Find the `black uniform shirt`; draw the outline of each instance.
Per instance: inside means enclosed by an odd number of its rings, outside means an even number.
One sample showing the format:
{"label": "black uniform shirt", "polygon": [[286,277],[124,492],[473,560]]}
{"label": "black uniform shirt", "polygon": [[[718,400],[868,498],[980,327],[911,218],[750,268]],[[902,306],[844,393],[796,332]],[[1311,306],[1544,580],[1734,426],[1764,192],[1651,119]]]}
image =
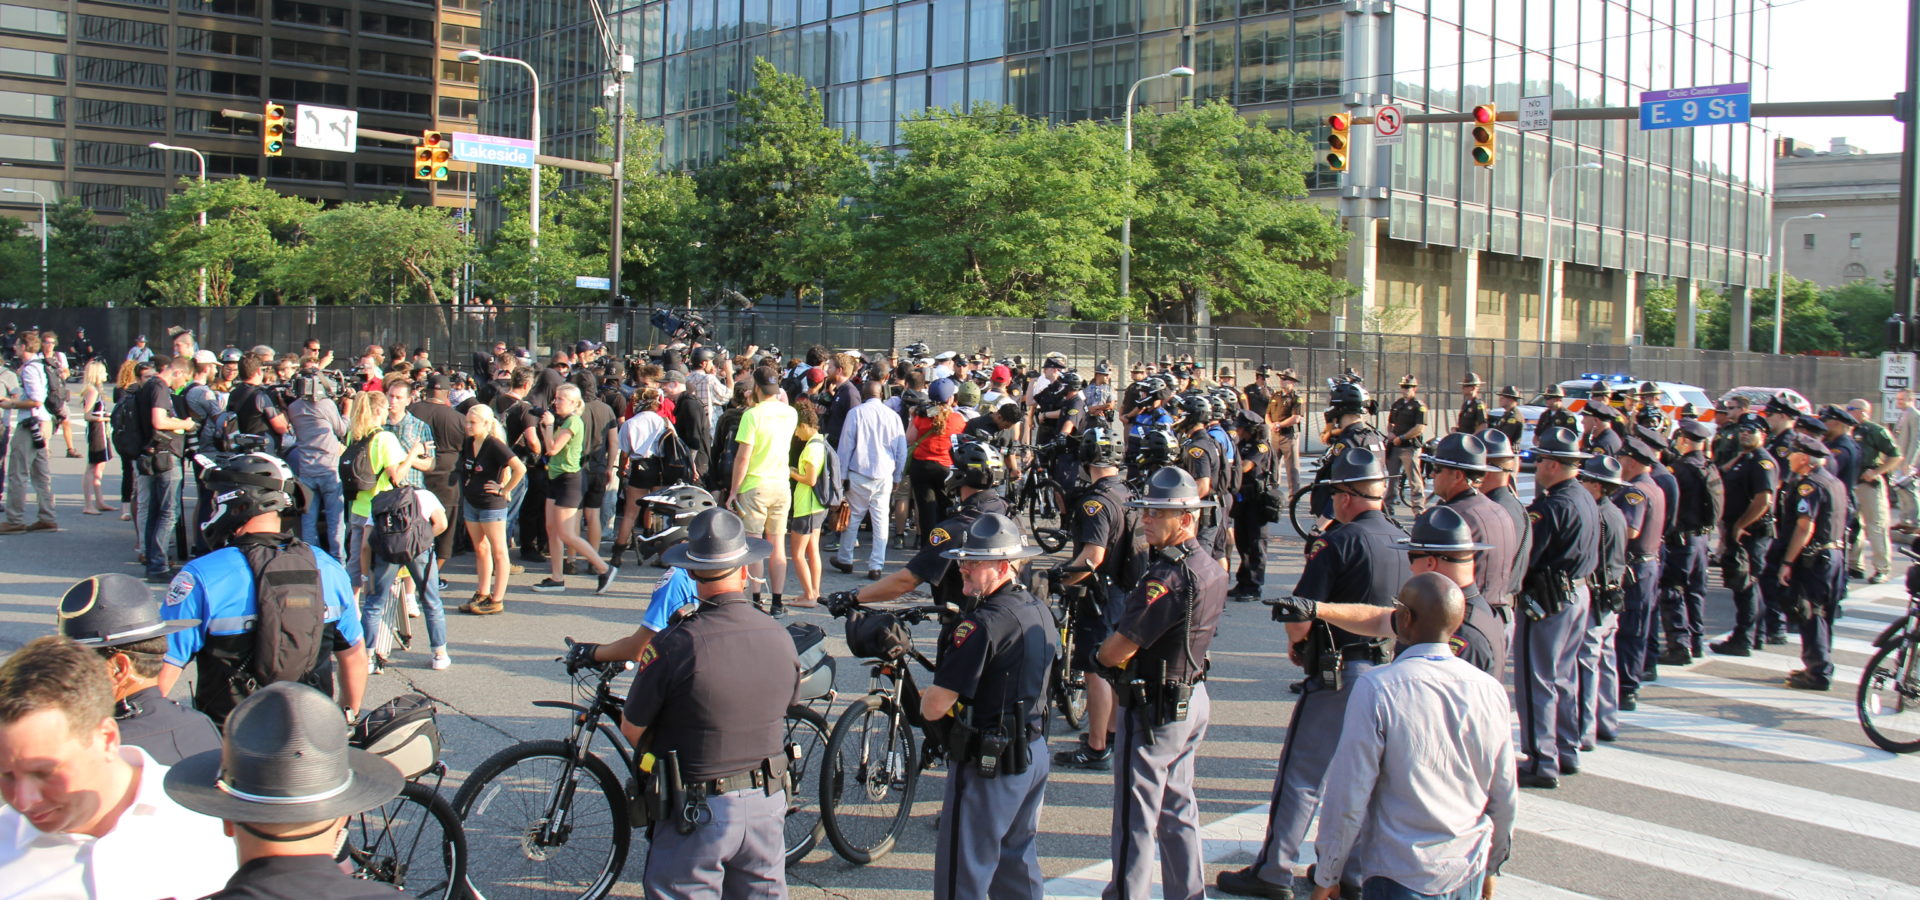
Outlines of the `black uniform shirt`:
{"label": "black uniform shirt", "polygon": [[1073,508],[1075,552],[1087,546],[1101,546],[1107,548],[1106,556],[1096,571],[1111,578],[1116,585],[1127,586],[1140,574],[1137,564],[1145,550],[1143,532],[1138,526],[1138,517],[1126,505],[1133,495],[1131,490],[1119,476],[1105,476],[1093,482],[1078,494]]}
{"label": "black uniform shirt", "polygon": [[1515,407],[1495,409],[1488,414],[1488,426],[1505,434],[1514,447],[1518,447],[1525,428],[1525,420],[1519,408]]}
{"label": "black uniform shirt", "polygon": [[[1292,596],[1323,602],[1356,603],[1390,608],[1399,589],[1411,576],[1405,548],[1395,543],[1407,535],[1379,510],[1370,510],[1309,542],[1305,566]],[[1371,640],[1334,628],[1335,644],[1342,647]]]}
{"label": "black uniform shirt", "polygon": [[1476,434],[1488,426],[1488,407],[1484,400],[1477,397],[1472,399],[1463,400],[1457,418],[1455,431],[1471,434]]}
{"label": "black uniform shirt", "polygon": [[1699,451],[1683,455],[1673,472],[1679,491],[1676,527],[1680,533],[1707,531],[1718,525],[1711,507],[1718,498],[1715,493],[1720,490],[1718,473]]}
{"label": "black uniform shirt", "polygon": [[1415,426],[1426,424],[1427,414],[1424,402],[1416,398],[1401,397],[1395,400],[1390,408],[1388,420],[1388,431],[1390,436],[1397,437],[1404,435]]}
{"label": "black uniform shirt", "polygon": [[940,555],[951,542],[964,536],[976,520],[989,513],[1008,515],[1007,503],[995,490],[987,489],[975,493],[955,505],[949,517],[938,524],[929,534],[928,541],[906,564],[906,569],[933,590],[933,600],[960,607],[966,605],[958,568],[952,561]]}
{"label": "black uniform shirt", "polygon": [[1557,427],[1566,428],[1578,432],[1578,420],[1574,413],[1565,409],[1553,409],[1549,408],[1543,410],[1539,416],[1536,425],[1536,434],[1542,433],[1548,429]]}
{"label": "black uniform shirt", "polygon": [[156,685],[135,692],[116,704],[115,717],[120,728],[122,742],[143,749],[161,765],[172,766],[182,759],[205,751],[221,749],[221,738],[210,719],[202,713],[183,707],[162,695]]}
{"label": "black uniform shirt", "polygon": [[1808,547],[1816,547],[1834,543],[1845,537],[1846,529],[1848,491],[1827,469],[1817,467],[1812,473],[1796,477],[1789,485],[1789,504],[1783,512],[1782,527],[1784,535],[1791,532],[1802,518],[1811,518],[1815,525]]}
{"label": "black uniform shirt", "polygon": [[[1191,682],[1205,673],[1207,653],[1226,603],[1227,574],[1195,539],[1173,547],[1154,551],[1145,577],[1130,592],[1114,632],[1139,645],[1136,670],[1150,681],[1158,677],[1164,663],[1165,677]],[[1192,605],[1190,620],[1187,608],[1190,593]]]}
{"label": "black uniform shirt", "polygon": [[1226,480],[1222,477],[1223,455],[1216,441],[1203,430],[1185,439],[1181,446],[1179,464],[1196,480],[1211,479],[1210,488],[1214,493],[1225,489]]}
{"label": "black uniform shirt", "polygon": [[782,752],[784,716],[796,694],[800,671],[793,639],[781,625],[745,602],[745,594],[736,592],[702,599],[697,614],[656,636],[642,651],[624,709],[625,720],[651,732],[653,752],[662,759],[668,751],[679,751],[682,779],[691,783],[736,775]]}
{"label": "black uniform shirt", "polygon": [[1722,511],[1722,523],[1730,527],[1745,514],[1754,497],[1770,495],[1778,490],[1780,471],[1778,463],[1762,447],[1735,456],[1722,472],[1722,483],[1725,500]]}
{"label": "black uniform shirt", "polygon": [[1493,549],[1475,553],[1475,585],[1483,596],[1505,599],[1517,586],[1511,580],[1512,560],[1519,547],[1519,537],[1512,518],[1494,500],[1470,488],[1443,504],[1459,513],[1469,526],[1476,542],[1492,545]]}
{"label": "black uniform shirt", "polygon": [[1826,442],[1831,451],[1826,467],[1836,476],[1842,485],[1849,487],[1858,483],[1861,471],[1862,450],[1858,442],[1848,435],[1842,435],[1840,438]]}
{"label": "black uniform shirt", "polygon": [[1662,464],[1656,463],[1650,469],[1649,475],[1664,496],[1665,524],[1662,535],[1671,533],[1676,529],[1679,501],[1679,489],[1677,479],[1671,470]]}
{"label": "black uniform shirt", "polygon": [[1667,515],[1665,495],[1648,472],[1630,481],[1628,486],[1615,494],[1612,500],[1621,512],[1625,526],[1630,530],[1638,532],[1638,536],[1627,539],[1626,552],[1632,557],[1655,558],[1664,539]]}
{"label": "black uniform shirt", "polygon": [[1620,506],[1613,502],[1596,503],[1600,526],[1598,551],[1600,564],[1604,568],[1597,571],[1608,584],[1622,584],[1627,563],[1627,524]]}
{"label": "black uniform shirt", "polygon": [[241,865],[222,890],[209,896],[208,900],[390,900],[398,895],[392,886],[380,882],[357,879],[343,872],[330,855],[258,857]]}
{"label": "black uniform shirt", "polygon": [[1273,476],[1276,462],[1272,445],[1264,435],[1256,435],[1239,441],[1237,445],[1239,462],[1250,463],[1252,467],[1244,472],[1240,480],[1240,488],[1237,499],[1244,501],[1257,492]]}
{"label": "black uniform shirt", "polygon": [[1513,593],[1517,592],[1524,581],[1530,560],[1533,538],[1531,524],[1526,508],[1510,483],[1489,495],[1512,518],[1517,536],[1517,544],[1513,556],[1508,580],[1509,588],[1507,596],[1487,598],[1491,604],[1505,606]]}
{"label": "black uniform shirt", "polygon": [[1265,416],[1270,403],[1274,396],[1274,390],[1256,383],[1247,387],[1241,392],[1245,402],[1245,408]]}
{"label": "black uniform shirt", "polygon": [[1623,449],[1623,440],[1617,429],[1611,427],[1596,431],[1587,441],[1587,449],[1592,453],[1611,455],[1616,455]]}
{"label": "black uniform shirt", "polygon": [[1047,607],[1016,581],[1009,581],[959,619],[941,644],[933,684],[956,692],[968,709],[968,721],[976,727],[990,727],[1023,702],[1028,710],[1027,723],[1031,737],[1041,733],[1049,669],[1059,650],[1059,635]]}
{"label": "black uniform shirt", "polygon": [[1529,509],[1534,538],[1528,569],[1560,572],[1577,579],[1587,577],[1596,566],[1598,553],[1598,511],[1591,495],[1572,477],[1537,494]]}

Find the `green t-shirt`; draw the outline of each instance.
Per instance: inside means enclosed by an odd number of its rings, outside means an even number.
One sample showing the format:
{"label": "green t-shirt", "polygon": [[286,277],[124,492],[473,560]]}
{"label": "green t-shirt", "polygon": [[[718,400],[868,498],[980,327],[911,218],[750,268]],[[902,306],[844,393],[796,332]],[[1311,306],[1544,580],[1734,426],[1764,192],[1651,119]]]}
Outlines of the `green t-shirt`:
{"label": "green t-shirt", "polygon": [[748,493],[765,482],[784,487],[789,481],[788,457],[798,416],[790,404],[771,399],[747,409],[742,415],[736,436],[736,441],[750,445],[749,462],[740,487],[740,494]]}
{"label": "green t-shirt", "polygon": [[581,416],[574,414],[557,423],[556,431],[564,430],[569,433],[568,443],[557,452],[549,455],[548,474],[550,478],[580,471],[583,440],[583,426]]}
{"label": "green t-shirt", "polygon": [[369,450],[371,463],[379,474],[375,490],[361,493],[352,500],[350,511],[352,515],[364,518],[370,516],[372,500],[375,494],[385,492],[393,487],[387,476],[387,469],[407,458],[407,453],[397,437],[383,429],[375,433]]}
{"label": "green t-shirt", "polygon": [[[817,437],[808,442],[802,451],[796,468],[802,471],[812,471],[817,479],[826,477],[826,441]],[[797,518],[826,510],[819,501],[814,487],[796,480],[793,484],[793,493],[790,517]]]}

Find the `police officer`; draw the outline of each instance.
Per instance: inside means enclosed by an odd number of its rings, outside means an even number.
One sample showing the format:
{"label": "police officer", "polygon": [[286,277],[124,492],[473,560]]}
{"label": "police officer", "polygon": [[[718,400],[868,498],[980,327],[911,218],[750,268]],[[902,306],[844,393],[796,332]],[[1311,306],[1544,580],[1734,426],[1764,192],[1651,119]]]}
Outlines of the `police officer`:
{"label": "police officer", "polygon": [[[1287,624],[1293,661],[1305,669],[1308,677],[1295,707],[1279,761],[1265,837],[1252,866],[1220,874],[1217,885],[1226,892],[1255,897],[1290,897],[1294,865],[1318,805],[1322,779],[1341,732],[1352,678],[1390,659],[1385,642],[1326,625]],[[1391,608],[1395,594],[1410,576],[1406,555],[1398,541],[1407,535],[1382,514],[1386,488],[1386,472],[1377,453],[1362,447],[1347,450],[1323,471],[1321,483],[1330,487],[1334,516],[1341,524],[1308,543],[1305,568],[1291,595],[1320,603],[1359,603]]]}
{"label": "police officer", "polygon": [[1324,521],[1333,519],[1331,483],[1325,480],[1334,465],[1349,449],[1365,449],[1378,460],[1384,460],[1387,450],[1385,437],[1370,422],[1372,399],[1364,387],[1356,381],[1348,380],[1334,384],[1330,389],[1328,405],[1325,414],[1329,427],[1328,442],[1315,475],[1315,491],[1311,499],[1315,515]]}
{"label": "police officer", "polygon": [[[1144,574],[1146,545],[1138,514],[1128,506],[1134,492],[1119,477],[1121,447],[1115,431],[1101,421],[1081,434],[1077,452],[1090,481],[1071,506],[1074,555],[1061,578],[1063,585],[1082,585],[1070,594],[1075,598],[1085,596],[1089,601],[1075,618],[1074,656],[1070,663],[1076,672],[1094,672],[1093,654],[1119,621],[1129,589]],[[1109,740],[1116,712],[1114,690],[1103,678],[1088,677],[1087,684],[1087,735],[1078,747],[1057,753],[1054,762],[1067,767],[1099,771],[1110,771],[1112,752]]]}
{"label": "police officer", "polygon": [[1387,471],[1389,478],[1404,478],[1411,490],[1413,511],[1416,515],[1423,506],[1426,488],[1419,461],[1427,423],[1426,405],[1418,398],[1418,379],[1409,373],[1398,383],[1403,395],[1394,401],[1389,410],[1387,434]]}
{"label": "police officer", "polygon": [[1518,388],[1512,384],[1501,388],[1497,395],[1498,408],[1489,413],[1488,426],[1507,435],[1510,443],[1518,444],[1525,430],[1525,419],[1519,407],[1520,396]]}
{"label": "police officer", "polygon": [[1604,381],[1595,381],[1589,387],[1588,406],[1597,403],[1611,405],[1616,405],[1616,412],[1618,408],[1615,402],[1615,393],[1609,384]]}
{"label": "police officer", "polygon": [[[1212,404],[1206,396],[1189,393],[1180,398],[1181,420],[1176,430],[1183,438],[1179,455],[1179,465],[1193,477],[1203,497],[1216,501],[1224,488],[1224,451],[1207,431],[1207,424],[1212,412]],[[1224,528],[1216,502],[1201,517],[1200,542],[1210,555],[1224,562],[1226,546]]]}
{"label": "police officer", "polygon": [[1260,415],[1264,421],[1269,407],[1276,396],[1276,391],[1268,380],[1274,374],[1274,370],[1270,365],[1262,364],[1254,372],[1254,382],[1242,389],[1241,394],[1245,401],[1245,408]]}
{"label": "police officer", "polygon": [[1233,537],[1240,562],[1237,570],[1235,586],[1228,598],[1250,602],[1258,599],[1266,577],[1266,515],[1261,499],[1262,493],[1278,482],[1275,457],[1264,417],[1251,410],[1241,410],[1236,415],[1236,423],[1240,436],[1237,449],[1240,483],[1232,508]]}
{"label": "police officer", "polygon": [[[654,826],[644,880],[649,896],[785,897],[786,755],[784,751],[784,717],[797,692],[800,668],[792,637],[774,619],[753,607],[746,594],[747,566],[770,556],[771,544],[748,536],[740,519],[729,510],[714,508],[697,515],[688,526],[686,539],[661,553],[661,564],[690,571],[700,600],[696,611],[650,641],[640,653],[620,728],[634,747],[645,747],[656,761],[642,768],[662,795],[661,820]],[[581,643],[568,648],[569,670],[593,667],[598,645]]]}
{"label": "police officer", "polygon": [[1676,423],[1668,416],[1659,403],[1662,393],[1658,386],[1650,381],[1640,384],[1638,390],[1638,402],[1633,415],[1633,420],[1636,425],[1650,427],[1665,433],[1671,433]]}
{"label": "police officer", "polygon": [[1833,671],[1831,656],[1831,625],[1845,577],[1841,553],[1845,531],[1846,488],[1824,465],[1831,448],[1807,436],[1797,436],[1788,446],[1788,462],[1794,477],[1788,482],[1781,514],[1781,536],[1775,543],[1767,579],[1777,607],[1794,610],[1788,620],[1799,619],[1804,668],[1790,673],[1784,683],[1791,688],[1815,691],[1830,690]]}
{"label": "police officer", "polygon": [[1158,849],[1163,897],[1199,900],[1205,896],[1204,859],[1199,834],[1199,807],[1193,791],[1195,758],[1210,719],[1210,703],[1204,680],[1208,665],[1207,653],[1226,603],[1227,574],[1208,559],[1197,537],[1199,513],[1211,505],[1187,472],[1169,466],[1153,473],[1129,505],[1143,511],[1142,527],[1154,552],[1144,578],[1130,590],[1120,621],[1097,653],[1097,660],[1113,683],[1123,707],[1115,751],[1124,764],[1116,769],[1112,840],[1113,880],[1102,893],[1105,900],[1147,900],[1153,888],[1151,865]]}
{"label": "police officer", "polygon": [[1180,457],[1180,440],[1169,428],[1157,427],[1142,434],[1137,440],[1129,436],[1128,474],[1127,483],[1137,490],[1150,474],[1162,467],[1176,464]]}
{"label": "police officer", "polygon": [[1422,457],[1422,461],[1433,466],[1435,492],[1445,505],[1452,508],[1468,522],[1474,541],[1488,545],[1486,550],[1476,551],[1474,573],[1479,594],[1504,607],[1511,589],[1510,576],[1513,558],[1519,543],[1514,521],[1499,504],[1479,491],[1479,485],[1484,476],[1498,470],[1486,460],[1486,446],[1476,435],[1456,431],[1442,439],[1431,454]]}
{"label": "police officer", "polygon": [[162,695],[156,683],[168,648],[167,635],[200,625],[196,619],[164,621],[148,587],[139,580],[121,573],[94,575],[71,586],[60,601],[58,616],[62,635],[80,645],[94,649],[102,657],[115,692],[115,716],[123,743],[139,747],[161,764],[170,767],[185,757],[220,748],[220,736],[207,716],[185,708]]}
{"label": "police officer", "polygon": [[1266,417],[1273,430],[1272,438],[1278,470],[1285,476],[1288,497],[1299,490],[1299,445],[1295,437],[1304,420],[1302,400],[1296,389],[1299,379],[1293,368],[1285,368],[1278,373],[1280,388],[1266,408]]}
{"label": "police officer", "polygon": [[1042,897],[1044,892],[1035,841],[1048,771],[1043,717],[1051,666],[1061,648],[1053,618],[1045,606],[1018,582],[1015,562],[1038,555],[1041,549],[1027,544],[1013,519],[990,513],[975,520],[964,535],[941,552],[960,572],[967,602],[948,639],[942,640],[932,684],[922,691],[920,714],[945,731],[946,757],[952,770],[946,782],[935,855],[935,899],[995,897]]}
{"label": "police officer", "polygon": [[1674,436],[1674,448],[1679,457],[1672,471],[1679,489],[1674,529],[1668,536],[1667,553],[1662,579],[1668,648],[1658,660],[1661,665],[1685,665],[1704,654],[1704,607],[1710,535],[1719,526],[1723,496],[1720,472],[1707,461],[1703,451],[1712,429],[1698,421],[1682,422]]}
{"label": "police officer", "polygon": [[1779,463],[1783,465],[1788,451],[1787,442],[1793,431],[1799,412],[1788,400],[1785,393],[1769,398],[1763,409],[1762,413],[1768,425],[1769,433],[1765,449]]}
{"label": "police officer", "polygon": [[[1832,451],[1827,466],[1846,489],[1848,530],[1841,537],[1842,542],[1851,545],[1859,521],[1857,505],[1852,487],[1859,484],[1867,460],[1864,448],[1854,436],[1854,429],[1860,424],[1853,414],[1841,406],[1829,404],[1819,409],[1818,420],[1824,431],[1823,441]],[[1846,574],[1851,577],[1865,579],[1866,572],[1850,569]],[[1841,582],[1841,597],[1844,598],[1847,584],[1844,578]]]}
{"label": "police officer", "polygon": [[1525,503],[1518,496],[1516,482],[1520,464],[1518,454],[1504,432],[1489,428],[1478,435],[1486,449],[1486,461],[1497,470],[1481,476],[1480,491],[1503,509],[1512,521],[1517,537],[1507,581],[1506,597],[1487,598],[1506,625],[1509,646],[1513,637],[1514,623],[1511,601],[1525,580],[1527,565],[1531,557],[1532,530]]}
{"label": "police officer", "polygon": [[[1066,438],[1070,443],[1087,424],[1088,418],[1081,393],[1082,385],[1080,375],[1068,370],[1059,379],[1060,393],[1054,410],[1038,415],[1051,418],[1040,427],[1049,431],[1053,439]],[[1053,456],[1050,473],[1060,488],[1063,502],[1079,490],[1082,484],[1081,465],[1070,446]]]}
{"label": "police officer", "polygon": [[1596,456],[1584,461],[1577,477],[1595,502],[1598,515],[1598,560],[1587,580],[1590,599],[1587,623],[1582,635],[1577,657],[1580,718],[1579,730],[1580,750],[1589,751],[1598,743],[1618,740],[1618,701],[1621,692],[1617,651],[1618,615],[1625,603],[1627,525],[1620,507],[1612,500],[1628,487],[1620,461],[1610,456]]}
{"label": "police officer", "polygon": [[1453,431],[1476,434],[1487,427],[1489,423],[1489,412],[1486,402],[1478,396],[1484,382],[1477,373],[1469,371],[1460,382],[1463,399]]}
{"label": "police officer", "polygon": [[832,596],[846,595],[856,597],[859,603],[878,603],[896,599],[925,582],[932,590],[934,601],[960,606],[965,598],[958,573],[948,560],[939,555],[950,543],[965,533],[974,521],[987,514],[1009,515],[1009,508],[995,488],[1003,480],[1004,470],[1001,455],[987,443],[965,441],[953,451],[953,467],[944,483],[948,495],[956,499],[947,519],[941,521],[929,532],[928,539],[903,568],[857,590],[839,592]]}
{"label": "police officer", "polygon": [[[1558,382],[1547,386],[1543,392],[1544,408],[1536,422],[1536,434],[1552,428],[1564,428],[1574,431],[1579,429],[1578,420],[1572,412],[1564,408],[1565,394],[1564,389]],[[1517,440],[1513,442],[1516,451],[1518,447]]]}
{"label": "police officer", "polygon": [[1611,455],[1618,453],[1622,442],[1620,427],[1623,421],[1619,411],[1609,404],[1590,402],[1581,410],[1582,420],[1586,427],[1582,445],[1589,453]]}
{"label": "police officer", "polygon": [[[1141,449],[1146,434],[1151,431],[1171,428],[1174,423],[1173,415],[1166,409],[1166,403],[1173,397],[1172,393],[1158,378],[1150,377],[1129,387],[1128,396],[1132,404],[1125,420],[1127,424],[1127,455],[1129,460],[1134,459]],[[1169,464],[1170,460],[1136,473],[1143,476],[1162,465]]]}
{"label": "police officer", "polygon": [[1613,496],[1625,526],[1627,579],[1616,635],[1616,646],[1620,686],[1618,702],[1619,710],[1632,711],[1637,707],[1637,695],[1657,641],[1655,626],[1658,611],[1661,556],[1667,525],[1667,495],[1653,479],[1653,470],[1659,466],[1659,451],[1636,435],[1626,440],[1619,458],[1627,486]]}
{"label": "police officer", "polygon": [[1536,436],[1536,495],[1529,507],[1533,540],[1515,640],[1517,650],[1515,680],[1522,747],[1528,758],[1518,777],[1522,787],[1557,789],[1560,775],[1577,772],[1580,733],[1577,661],[1578,646],[1587,623],[1589,599],[1586,581],[1598,561],[1598,512],[1592,496],[1575,482],[1579,464],[1592,456],[1577,449],[1575,435],[1566,429],[1552,429]]}
{"label": "police officer", "polygon": [[[202,524],[202,532],[214,552],[191,561],[171,580],[161,613],[166,620],[198,619],[200,625],[168,635],[169,648],[157,682],[161,695],[169,694],[190,660],[198,662],[193,705],[219,725],[239,701],[278,674],[333,694],[335,662],[339,666],[341,701],[351,717],[359,713],[369,666],[358,609],[345,567],[326,554],[294,536],[305,494],[284,461],[261,452],[230,456],[206,471],[206,481],[216,500],[211,518]],[[256,626],[265,605],[271,603],[288,631],[316,625],[319,636],[310,650],[314,657],[296,663],[257,658]],[[320,621],[302,620],[310,612],[318,612]],[[283,640],[281,650],[293,649],[292,643]]]}
{"label": "police officer", "polygon": [[1765,640],[1756,587],[1774,538],[1774,504],[1781,474],[1775,459],[1765,449],[1766,424],[1760,417],[1747,412],[1724,430],[1733,437],[1738,452],[1721,470],[1724,501],[1720,525],[1721,568],[1724,582],[1733,595],[1736,625],[1726,639],[1709,645],[1713,653],[1731,656],[1748,656]]}

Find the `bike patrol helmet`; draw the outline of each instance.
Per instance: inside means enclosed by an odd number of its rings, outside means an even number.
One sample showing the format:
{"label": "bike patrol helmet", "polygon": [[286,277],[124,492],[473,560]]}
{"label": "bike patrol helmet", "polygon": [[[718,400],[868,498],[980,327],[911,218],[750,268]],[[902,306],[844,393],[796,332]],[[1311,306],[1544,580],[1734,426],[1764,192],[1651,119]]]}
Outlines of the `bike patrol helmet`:
{"label": "bike patrol helmet", "polygon": [[1116,468],[1121,467],[1124,461],[1124,438],[1110,426],[1103,422],[1078,433],[1076,441],[1077,460],[1083,465]]}
{"label": "bike patrol helmet", "polygon": [[1624,487],[1629,483],[1624,479],[1619,461],[1615,457],[1604,455],[1596,455],[1583,462],[1576,476],[1583,480],[1600,484],[1607,490]]}
{"label": "bike patrol helmet", "polygon": [[1217,421],[1225,419],[1230,405],[1220,394],[1215,393],[1207,395],[1210,405],[1210,420]]}
{"label": "bike patrol helmet", "polygon": [[1421,462],[1467,472],[1485,473],[1499,471],[1498,467],[1487,464],[1486,446],[1478,437],[1465,433],[1457,432],[1448,435],[1440,440],[1432,453],[1421,455]]}
{"label": "bike patrol helmet", "polygon": [[1139,448],[1134,461],[1137,467],[1144,469],[1153,469],[1171,464],[1177,457],[1180,440],[1165,426],[1148,429],[1141,437]]}
{"label": "bike patrol helmet", "polygon": [[652,556],[686,539],[688,524],[701,513],[718,506],[711,493],[700,487],[689,484],[676,484],[643,496],[639,501],[643,510],[652,513],[659,528],[655,533],[643,536],[639,539],[640,551],[643,556]]}
{"label": "bike patrol helmet", "polygon": [[1337,485],[1375,481],[1383,481],[1387,478],[1384,463],[1378,455],[1365,447],[1356,447],[1348,450],[1335,459],[1328,468],[1326,477],[1320,479],[1320,483]]}
{"label": "bike patrol helmet", "polygon": [[979,518],[964,532],[956,545],[940,552],[943,558],[960,561],[967,560],[1019,560],[1041,555],[1042,549],[1036,545],[1029,544],[1016,523],[1004,515],[990,513]]}
{"label": "bike patrol helmet", "polygon": [[963,443],[952,452],[953,466],[945,481],[945,491],[956,496],[960,488],[969,486],[979,489],[988,489],[1000,484],[1004,473],[1004,464],[1000,453],[986,442],[975,441]]}
{"label": "bike patrol helmet", "polygon": [[113,647],[145,641],[197,626],[199,619],[163,620],[160,615],[161,607],[146,584],[126,574],[108,573],[89,577],[71,586],[61,600],[57,613],[61,635],[86,647]]}
{"label": "bike patrol helmet", "polygon": [[1465,554],[1494,549],[1493,545],[1474,541],[1469,523],[1454,509],[1447,506],[1433,506],[1422,512],[1414,521],[1407,537],[1396,540],[1396,544],[1408,551],[1435,554]]}
{"label": "bike patrol helmet", "polygon": [[1367,410],[1371,402],[1371,397],[1363,386],[1355,382],[1348,381],[1335,384],[1330,388],[1327,413],[1333,415],[1361,414]]}
{"label": "bike patrol helmet", "polygon": [[1080,390],[1084,384],[1082,377],[1075,372],[1071,371],[1067,371],[1060,376],[1059,382],[1063,390],[1069,392]]}
{"label": "bike patrol helmet", "polygon": [[1493,428],[1488,428],[1480,432],[1477,436],[1485,449],[1485,457],[1488,461],[1515,458],[1517,454],[1512,445],[1510,438],[1503,432]]}
{"label": "bike patrol helmet", "polygon": [[1187,394],[1181,396],[1179,406],[1183,421],[1206,421],[1212,414],[1212,403],[1206,396],[1198,394]]}
{"label": "bike patrol helmet", "polygon": [[1199,495],[1197,483],[1191,475],[1183,469],[1176,466],[1163,466],[1150,474],[1140,490],[1126,503],[1130,508],[1147,509],[1198,509],[1215,507],[1216,503]]}
{"label": "bike patrol helmet", "polygon": [[203,476],[207,490],[212,496],[212,508],[206,521],[200,525],[209,545],[217,549],[225,547],[235,530],[257,516],[304,508],[305,491],[283,461],[268,454],[255,452],[231,456],[204,471]]}
{"label": "bike patrol helmet", "polygon": [[222,350],[218,356],[219,362],[223,364],[236,364],[240,362],[243,356],[242,351],[237,348],[229,347]]}

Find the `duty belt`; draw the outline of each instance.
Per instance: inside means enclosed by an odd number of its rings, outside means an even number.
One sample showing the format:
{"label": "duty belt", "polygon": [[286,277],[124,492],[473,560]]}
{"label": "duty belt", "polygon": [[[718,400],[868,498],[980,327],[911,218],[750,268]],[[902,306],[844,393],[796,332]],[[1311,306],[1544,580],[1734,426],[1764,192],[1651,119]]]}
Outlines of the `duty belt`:
{"label": "duty belt", "polygon": [[687,784],[688,793],[713,796],[751,789],[766,789],[770,779],[778,779],[786,770],[786,756],[778,755],[741,772],[719,778]]}
{"label": "duty belt", "polygon": [[1834,541],[1809,545],[1803,550],[1808,551],[1820,551],[1842,549],[1845,547],[1844,542]]}

